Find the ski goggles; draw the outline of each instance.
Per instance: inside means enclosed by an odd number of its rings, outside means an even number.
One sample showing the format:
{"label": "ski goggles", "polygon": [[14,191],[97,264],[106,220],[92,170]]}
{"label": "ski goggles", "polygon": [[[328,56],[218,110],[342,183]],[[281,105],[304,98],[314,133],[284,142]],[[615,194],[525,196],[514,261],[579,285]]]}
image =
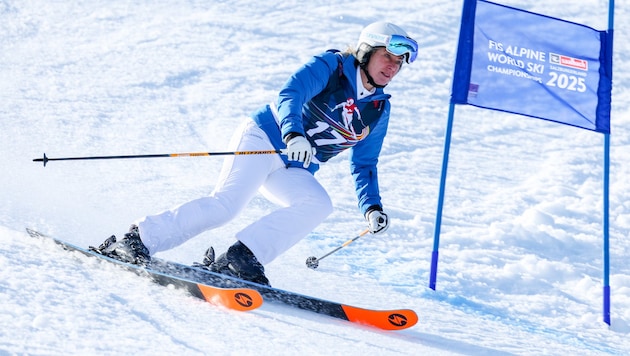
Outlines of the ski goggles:
{"label": "ski goggles", "polygon": [[418,50],[418,43],[414,40],[408,37],[400,35],[392,35],[386,45],[386,50],[390,53],[399,56],[406,55],[407,59],[407,63],[412,63],[417,58]]}

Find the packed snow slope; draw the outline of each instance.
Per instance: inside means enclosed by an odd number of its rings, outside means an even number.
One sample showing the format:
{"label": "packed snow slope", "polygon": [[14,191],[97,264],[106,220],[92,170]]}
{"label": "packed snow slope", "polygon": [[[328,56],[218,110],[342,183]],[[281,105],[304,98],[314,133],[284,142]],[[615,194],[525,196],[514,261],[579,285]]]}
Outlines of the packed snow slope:
{"label": "packed snow slope", "polygon": [[[603,154],[604,135],[546,121],[458,105],[454,123],[442,227],[437,291],[427,288],[447,117],[462,1],[330,1],[326,0],[210,1],[86,1],[0,0],[0,186],[0,354],[153,354],[202,355],[206,354],[489,355],[521,354],[621,355],[630,353],[630,85],[628,81],[630,17],[626,1],[618,2],[616,13],[610,191],[612,326],[602,323]],[[224,151],[233,130],[255,110],[273,99],[286,78],[313,54],[354,44],[363,25],[385,19],[401,25],[420,43],[419,61],[405,67],[386,89],[393,95],[391,125],[378,167],[384,205],[393,222],[384,236],[366,236],[323,260],[316,271],[305,268],[306,257],[324,255],[366,228],[358,209],[345,153],[323,166],[317,176],[330,192],[336,211],[303,241],[266,267],[273,286],[364,307],[415,309],[421,318],[417,326],[401,332],[383,332],[269,303],[250,313],[231,312],[115,268],[61,251],[50,243],[27,237],[23,228],[32,227],[82,246],[98,244],[112,234],[122,235],[133,220],[211,192],[222,163],[221,157],[167,158],[50,162],[45,168],[33,158],[58,157]],[[184,263],[197,261],[209,245],[222,250],[234,242],[234,233],[273,208],[272,204],[257,196],[238,219],[158,256]],[[502,3],[605,30],[608,25],[607,0],[558,1],[506,0]]]}

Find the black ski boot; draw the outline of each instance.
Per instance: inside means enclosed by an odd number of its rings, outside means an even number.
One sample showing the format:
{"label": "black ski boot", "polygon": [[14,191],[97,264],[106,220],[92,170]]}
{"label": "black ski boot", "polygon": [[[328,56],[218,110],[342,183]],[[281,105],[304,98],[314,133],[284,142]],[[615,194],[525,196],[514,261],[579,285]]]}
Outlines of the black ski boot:
{"label": "black ski boot", "polygon": [[214,255],[214,249],[211,247],[207,250],[202,263],[194,263],[193,267],[201,267],[217,273],[223,274],[259,284],[270,286],[269,281],[264,273],[264,268],[249,248],[239,241],[228,248],[227,252],[221,255],[215,260]]}
{"label": "black ski boot", "polygon": [[137,225],[132,225],[128,233],[126,233],[123,239],[117,242],[115,236],[113,235],[102,243],[98,248],[90,247],[90,249],[104,255],[124,262],[141,265],[148,265],[151,259],[149,251],[143,243],[140,237]]}

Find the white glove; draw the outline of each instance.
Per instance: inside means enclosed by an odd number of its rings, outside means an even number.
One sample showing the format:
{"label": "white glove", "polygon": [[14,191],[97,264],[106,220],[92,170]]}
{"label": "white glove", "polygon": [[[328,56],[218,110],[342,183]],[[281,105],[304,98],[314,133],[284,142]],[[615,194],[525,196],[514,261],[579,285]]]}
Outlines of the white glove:
{"label": "white glove", "polygon": [[372,210],[367,213],[366,218],[368,222],[368,228],[370,233],[374,234],[381,233],[387,230],[389,226],[389,220],[387,214],[381,211],[377,210]]}
{"label": "white glove", "polygon": [[292,161],[296,161],[303,162],[303,167],[306,168],[310,165],[313,155],[313,149],[310,143],[304,136],[298,135],[289,140],[287,144],[287,149],[282,153],[286,153],[288,160]]}

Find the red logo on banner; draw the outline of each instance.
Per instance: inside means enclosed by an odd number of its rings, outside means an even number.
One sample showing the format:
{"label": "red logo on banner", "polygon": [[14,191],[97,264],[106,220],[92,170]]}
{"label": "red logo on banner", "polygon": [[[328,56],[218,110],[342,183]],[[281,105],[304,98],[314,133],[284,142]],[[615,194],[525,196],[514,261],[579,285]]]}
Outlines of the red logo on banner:
{"label": "red logo on banner", "polygon": [[555,54],[550,52],[549,57],[550,63],[581,70],[588,71],[588,61],[563,55]]}

